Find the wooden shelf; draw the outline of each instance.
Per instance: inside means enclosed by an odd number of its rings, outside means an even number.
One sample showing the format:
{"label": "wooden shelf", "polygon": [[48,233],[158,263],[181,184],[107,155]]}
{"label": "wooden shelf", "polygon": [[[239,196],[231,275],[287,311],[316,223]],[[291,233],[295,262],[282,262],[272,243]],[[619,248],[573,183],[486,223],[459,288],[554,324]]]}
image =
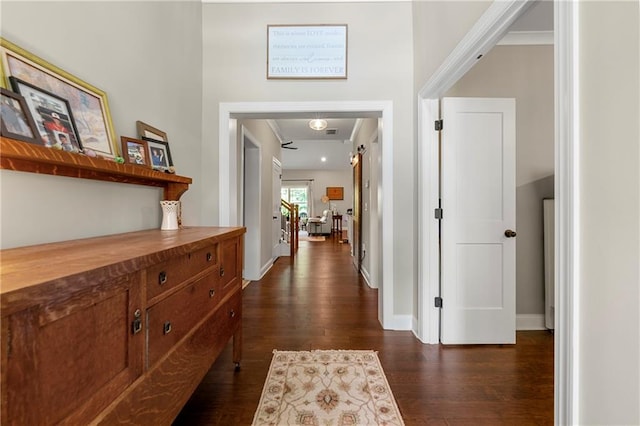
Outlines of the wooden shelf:
{"label": "wooden shelf", "polygon": [[141,166],[126,164],[119,164],[114,161],[61,151],[12,139],[0,137],[0,169],[80,178],[159,187],[164,188],[164,200],[179,200],[182,194],[187,191],[192,182],[192,178],[157,171]]}

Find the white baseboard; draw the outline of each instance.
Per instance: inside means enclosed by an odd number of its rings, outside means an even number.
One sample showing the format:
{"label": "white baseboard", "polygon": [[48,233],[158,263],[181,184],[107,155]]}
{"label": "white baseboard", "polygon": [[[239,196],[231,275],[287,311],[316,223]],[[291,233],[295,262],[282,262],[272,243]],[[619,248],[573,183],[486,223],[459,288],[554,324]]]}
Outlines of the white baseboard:
{"label": "white baseboard", "polygon": [[373,285],[372,284],[370,280],[370,275],[367,269],[363,267],[361,267],[361,274],[368,286],[369,287],[373,289],[377,289],[377,287]]}
{"label": "white baseboard", "polygon": [[393,316],[389,325],[386,329],[392,330],[405,331],[412,331],[413,327],[412,328],[413,322],[413,315],[393,315]]}
{"label": "white baseboard", "polygon": [[262,279],[267,272],[271,269],[274,263],[274,260],[272,260],[263,265],[260,271],[260,276],[257,280],[253,280],[256,281]]}
{"label": "white baseboard", "polygon": [[517,314],[516,317],[516,331],[537,330],[548,330],[545,326],[545,319],[544,314]]}

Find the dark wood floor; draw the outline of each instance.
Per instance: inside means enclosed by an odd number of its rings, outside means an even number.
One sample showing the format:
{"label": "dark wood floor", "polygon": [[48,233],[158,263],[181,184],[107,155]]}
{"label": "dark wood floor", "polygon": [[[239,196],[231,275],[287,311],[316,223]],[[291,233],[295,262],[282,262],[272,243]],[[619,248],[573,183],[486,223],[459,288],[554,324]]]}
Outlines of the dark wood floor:
{"label": "dark wood floor", "polygon": [[377,351],[406,425],[553,425],[553,336],[547,332],[518,332],[516,345],[494,346],[456,346],[424,345],[409,331],[383,331],[377,319],[377,290],[370,289],[350,264],[349,247],[332,239],[322,242],[301,242],[298,255],[292,264],[288,258],[281,258],[262,280],[248,284],[243,293],[243,357],[241,370],[235,373],[231,357],[231,345],[227,346],[175,421],[174,425],[251,425],[274,350],[347,349],[372,349]]}

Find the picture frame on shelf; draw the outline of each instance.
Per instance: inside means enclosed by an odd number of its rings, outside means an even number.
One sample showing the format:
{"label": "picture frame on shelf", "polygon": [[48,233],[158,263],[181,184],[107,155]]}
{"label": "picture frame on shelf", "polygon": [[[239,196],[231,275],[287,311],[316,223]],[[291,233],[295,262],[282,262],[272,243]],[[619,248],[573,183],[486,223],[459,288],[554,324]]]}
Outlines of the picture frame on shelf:
{"label": "picture frame on shelf", "polygon": [[121,138],[122,155],[125,160],[125,163],[130,164],[144,166],[150,168],[151,166],[147,141],[123,136]]}
{"label": "picture frame on shelf", "polygon": [[167,172],[173,167],[173,163],[168,142],[157,140],[147,137],[142,137],[142,140],[146,141],[149,151],[149,157],[152,169]]}
{"label": "picture frame on shelf", "polygon": [[19,94],[0,87],[0,135],[17,140],[40,145],[44,144],[40,136],[33,118],[23,96]]}
{"label": "picture frame on shelf", "polygon": [[164,131],[158,129],[148,124],[141,121],[136,121],[136,126],[138,137],[143,138],[149,138],[158,141],[168,142],[167,135]]}
{"label": "picture frame on shelf", "polygon": [[76,129],[79,137],[79,145],[92,150],[102,157],[114,158],[119,154],[118,143],[111,117],[107,96],[105,92],[52,64],[3,38],[0,38],[0,72],[3,83],[12,76],[45,90],[68,101],[77,125]]}
{"label": "picture frame on shelf", "polygon": [[32,116],[36,125],[36,129],[45,146],[69,152],[79,153],[83,149],[75,123],[69,102],[65,99],[15,77],[9,77],[10,83],[15,92],[23,96],[28,109]]}

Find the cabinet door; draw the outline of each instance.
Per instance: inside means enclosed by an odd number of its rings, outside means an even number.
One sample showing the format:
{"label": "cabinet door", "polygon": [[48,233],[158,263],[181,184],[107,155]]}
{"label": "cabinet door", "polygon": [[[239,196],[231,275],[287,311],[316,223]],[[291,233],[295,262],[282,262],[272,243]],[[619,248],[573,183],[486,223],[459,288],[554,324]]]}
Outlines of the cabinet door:
{"label": "cabinet door", "polygon": [[220,278],[222,289],[224,294],[233,289],[240,286],[242,281],[241,277],[242,269],[242,237],[237,237],[223,241],[220,245],[221,254],[220,257],[221,261],[220,266]]}
{"label": "cabinet door", "polygon": [[142,373],[144,333],[135,333],[132,324],[141,305],[140,275],[131,275],[100,284],[92,284],[84,290],[69,292],[58,289],[47,302],[4,318],[7,328],[3,330],[7,337],[5,374],[6,381],[6,408],[2,424],[56,424],[63,421],[69,424],[82,424],[93,418]]}

